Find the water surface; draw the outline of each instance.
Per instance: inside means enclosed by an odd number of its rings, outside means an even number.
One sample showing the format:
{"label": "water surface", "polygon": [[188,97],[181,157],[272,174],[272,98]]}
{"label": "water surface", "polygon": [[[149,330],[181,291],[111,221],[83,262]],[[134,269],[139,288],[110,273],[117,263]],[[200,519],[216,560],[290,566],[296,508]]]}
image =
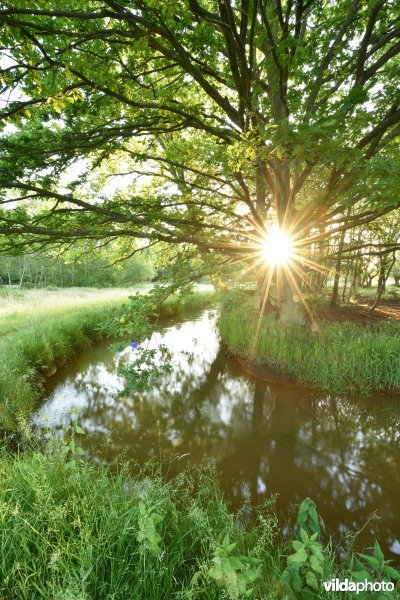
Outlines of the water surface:
{"label": "water surface", "polygon": [[161,342],[171,348],[173,369],[151,392],[119,397],[125,381],[114,372],[120,358],[105,345],[83,352],[75,362],[61,369],[47,381],[46,400],[34,417],[37,426],[63,429],[72,411],[79,410],[79,422],[88,433],[79,440],[90,456],[103,461],[110,461],[123,454],[141,464],[152,458],[160,462],[168,476],[173,476],[188,462],[200,463],[205,455],[216,465],[222,486],[232,507],[237,509],[246,499],[257,505],[272,493],[278,493],[278,508],[284,510],[308,496],[314,499],[329,531],[335,535],[359,531],[376,510],[379,522],[365,528],[359,538],[361,544],[372,543],[375,532],[387,554],[400,555],[400,398],[395,396],[341,397],[299,387],[260,383],[246,375],[235,360],[226,356],[220,348],[215,311],[205,311],[195,318],[180,322],[168,321],[151,341],[151,346]]}

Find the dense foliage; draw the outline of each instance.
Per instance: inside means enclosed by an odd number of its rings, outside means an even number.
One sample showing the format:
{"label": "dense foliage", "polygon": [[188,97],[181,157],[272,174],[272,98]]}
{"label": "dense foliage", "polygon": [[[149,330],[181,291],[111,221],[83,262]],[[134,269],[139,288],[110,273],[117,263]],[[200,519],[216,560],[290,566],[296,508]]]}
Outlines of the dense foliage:
{"label": "dense foliage", "polygon": [[63,256],[53,256],[43,253],[36,255],[23,254],[18,256],[10,256],[0,253],[0,284],[10,286],[44,288],[49,287],[86,287],[91,286],[96,287],[107,287],[130,286],[150,279],[154,276],[154,272],[149,262],[142,256],[137,255],[122,262],[117,266],[110,266],[110,262],[98,254],[75,259]]}
{"label": "dense foliage", "polygon": [[[343,251],[341,232],[358,229],[356,234],[345,235],[346,262],[369,254],[384,257],[397,249],[398,234],[364,236],[364,227],[399,207],[399,9],[393,0],[298,1],[196,0],[160,3],[148,0],[127,3],[114,0],[57,1],[15,0],[0,2],[1,44],[3,52],[1,83],[3,107],[0,111],[3,133],[0,149],[1,233],[13,236],[11,246],[69,244],[78,238],[102,243],[121,238],[126,240],[124,251],[129,254],[138,242],[180,245],[191,273],[190,254],[197,247],[201,260],[211,261],[213,269],[224,267],[220,252],[250,260],[267,221],[275,218],[299,238],[306,261],[316,257],[331,269]],[[313,270],[312,262],[303,262],[302,271]]]}

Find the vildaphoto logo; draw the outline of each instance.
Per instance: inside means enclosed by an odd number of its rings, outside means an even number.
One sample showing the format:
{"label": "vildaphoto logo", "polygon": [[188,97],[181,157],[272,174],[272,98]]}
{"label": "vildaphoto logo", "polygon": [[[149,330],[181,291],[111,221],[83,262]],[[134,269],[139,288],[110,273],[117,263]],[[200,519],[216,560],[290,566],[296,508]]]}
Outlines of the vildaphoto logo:
{"label": "vildaphoto logo", "polygon": [[343,580],[336,578],[324,583],[323,584],[325,591],[333,591],[354,592],[357,594],[367,591],[374,592],[380,592],[393,591],[395,586],[392,582],[380,581],[382,582],[371,582],[366,580],[361,582],[356,582],[352,581],[347,578]]}

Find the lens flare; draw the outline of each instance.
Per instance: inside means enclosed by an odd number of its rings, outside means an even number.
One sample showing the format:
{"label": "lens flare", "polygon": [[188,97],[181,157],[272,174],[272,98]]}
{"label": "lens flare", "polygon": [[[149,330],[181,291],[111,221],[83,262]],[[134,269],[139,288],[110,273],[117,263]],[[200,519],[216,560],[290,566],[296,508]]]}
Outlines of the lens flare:
{"label": "lens flare", "polygon": [[274,225],[268,232],[263,242],[263,254],[265,261],[269,263],[271,266],[286,265],[293,256],[293,244],[289,236],[276,225]]}

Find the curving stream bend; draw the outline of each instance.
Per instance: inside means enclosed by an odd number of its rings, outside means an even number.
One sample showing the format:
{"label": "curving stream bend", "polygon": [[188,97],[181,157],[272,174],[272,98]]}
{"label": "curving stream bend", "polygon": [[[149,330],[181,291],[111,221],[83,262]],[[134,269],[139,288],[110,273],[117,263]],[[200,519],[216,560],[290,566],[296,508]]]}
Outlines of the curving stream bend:
{"label": "curving stream bend", "polygon": [[349,531],[359,531],[375,510],[380,518],[367,527],[359,537],[359,544],[371,544],[376,534],[385,552],[399,561],[400,549],[400,403],[398,397],[380,395],[356,398],[340,397],[302,387],[260,383],[244,374],[237,362],[222,353],[216,327],[217,311],[208,310],[189,320],[166,322],[151,343],[163,342],[172,350],[173,370],[149,393],[117,397],[117,392],[123,388],[123,380],[114,372],[118,357],[109,350],[106,344],[83,352],[74,363],[60,369],[46,381],[45,401],[32,420],[38,428],[63,429],[72,411],[79,410],[79,423],[87,433],[79,441],[91,457],[109,462],[121,453],[140,464],[151,458],[159,460],[168,476],[173,477],[188,461],[199,463],[206,454],[217,468],[222,486],[232,507],[236,508],[248,498],[257,505],[271,493],[278,493],[278,507],[283,510],[309,496],[315,501],[329,531],[335,535]]}

